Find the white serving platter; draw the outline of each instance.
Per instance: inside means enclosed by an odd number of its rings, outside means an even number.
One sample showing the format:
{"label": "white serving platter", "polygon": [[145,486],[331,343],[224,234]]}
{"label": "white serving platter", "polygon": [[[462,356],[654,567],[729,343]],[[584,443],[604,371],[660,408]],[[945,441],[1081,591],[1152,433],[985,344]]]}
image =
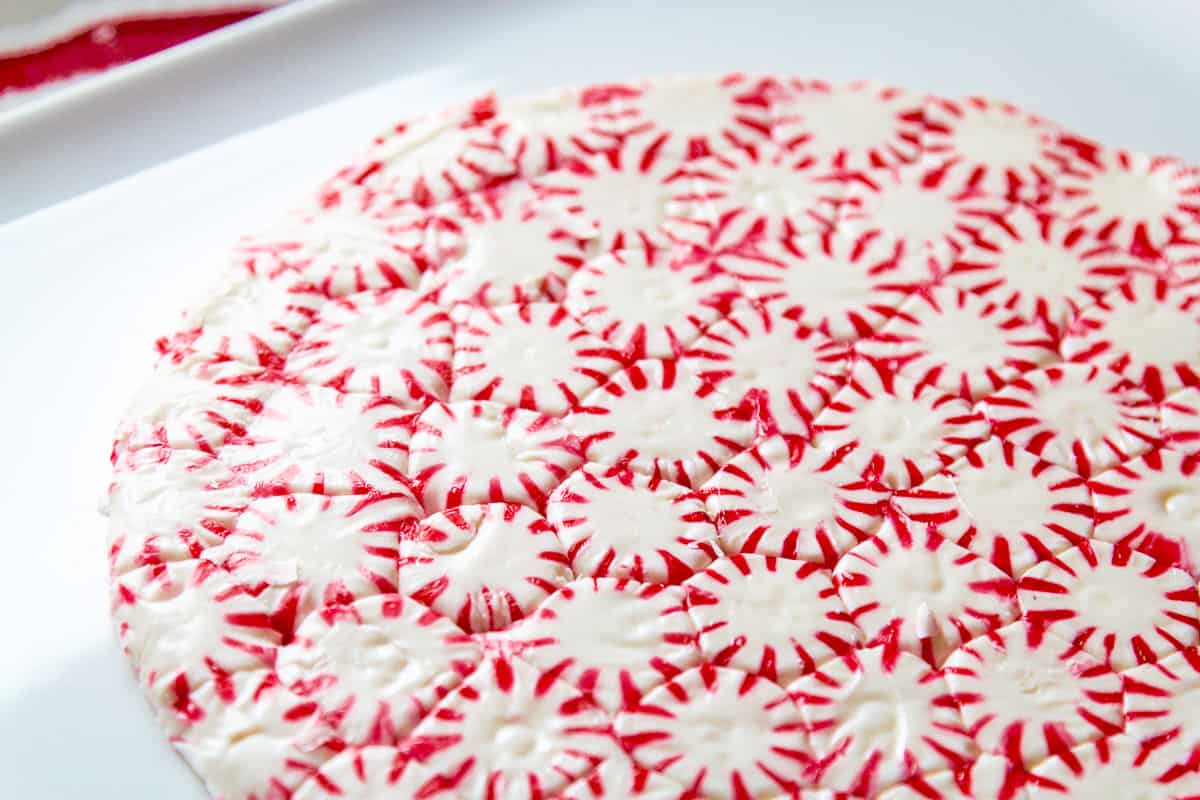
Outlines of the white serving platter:
{"label": "white serving platter", "polygon": [[0,796],[28,799],[204,798],[204,791],[157,733],[110,631],[104,583],[103,520],[96,511],[107,481],[108,436],[121,408],[152,363],[151,343],[192,293],[212,275],[221,251],[239,233],[260,226],[387,122],[455,102],[490,86],[508,92],[666,72],[768,70],[832,78],[875,77],[942,94],[985,94],[1006,99],[1108,143],[1200,160],[1200,63],[1193,52],[1200,8],[1185,1],[1155,3],[1152,12],[1115,0],[992,4],[855,2],[523,2],[315,0],[291,5],[0,116],[0,219],[16,219],[0,227],[0,344],[1,496],[5,513],[0,528]]}

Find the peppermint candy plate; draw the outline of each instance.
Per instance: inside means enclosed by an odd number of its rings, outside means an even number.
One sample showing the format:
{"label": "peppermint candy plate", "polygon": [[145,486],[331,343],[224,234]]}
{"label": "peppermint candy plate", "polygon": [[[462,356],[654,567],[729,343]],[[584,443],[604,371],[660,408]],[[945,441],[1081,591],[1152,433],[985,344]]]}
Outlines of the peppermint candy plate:
{"label": "peppermint candy plate", "polygon": [[515,101],[493,95],[385,131],[274,228],[247,238],[230,257],[220,290],[160,340],[158,370],[118,428],[112,455],[111,596],[119,636],[164,729],[216,798],[525,798],[1043,797],[1126,777],[1159,798],[1195,795],[1195,731],[1181,711],[1200,663],[1196,556],[1200,274],[1183,254],[1200,240],[1200,170],[1106,148],[1001,102],[939,98],[872,83],[836,84],[742,73],[591,86]]}

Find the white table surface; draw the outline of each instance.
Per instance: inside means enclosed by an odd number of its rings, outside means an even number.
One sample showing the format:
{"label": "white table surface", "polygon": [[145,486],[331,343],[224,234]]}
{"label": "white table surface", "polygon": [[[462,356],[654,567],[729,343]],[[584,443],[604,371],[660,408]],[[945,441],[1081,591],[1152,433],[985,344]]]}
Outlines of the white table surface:
{"label": "white table surface", "polygon": [[982,93],[1008,99],[1110,143],[1200,159],[1200,63],[1193,52],[1200,5],[1158,1],[1152,14],[1118,1],[976,3],[968,13],[955,2],[795,2],[722,4],[550,2],[343,2],[302,3],[165,59],[109,76],[97,90],[71,91],[67,100],[0,120],[0,219],[14,216],[372,84],[376,88],[193,154],[0,227],[0,362],[3,366],[0,421],[6,432],[0,470],[4,515],[0,533],[0,796],[28,800],[202,799],[200,786],[157,734],[110,631],[104,586],[103,526],[96,509],[108,478],[108,436],[120,410],[151,365],[153,339],[209,274],[220,247],[273,213],[387,121],[457,100],[489,84],[510,92],[668,71],[763,69],[830,77],[884,77],[916,88],[947,93]]}

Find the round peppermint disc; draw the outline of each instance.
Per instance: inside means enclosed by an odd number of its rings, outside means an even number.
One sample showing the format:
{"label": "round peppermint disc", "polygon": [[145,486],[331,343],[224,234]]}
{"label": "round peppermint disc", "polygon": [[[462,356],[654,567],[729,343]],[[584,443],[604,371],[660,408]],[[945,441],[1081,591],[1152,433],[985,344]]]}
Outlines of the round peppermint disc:
{"label": "round peppermint disc", "polygon": [[941,97],[886,84],[738,74],[569,87],[531,98],[486,97],[384,130],[294,207],[236,242],[210,293],[155,343],[159,361],[114,431],[106,555],[117,634],[159,724],[216,799],[791,800],[1196,796],[1200,690],[1200,171],[1176,160],[1110,148],[1001,100]]}
{"label": "round peppermint disc", "polygon": [[963,724],[980,751],[1002,755],[1014,764],[1034,765],[1049,755],[1061,755],[1077,745],[1120,732],[1125,724],[1121,676],[1098,660],[1055,637],[1045,636],[1034,626],[1018,621],[977,639],[953,652],[945,661],[944,674],[962,715]]}
{"label": "round peppermint disc", "polygon": [[1040,764],[1030,775],[1029,795],[1036,800],[1062,796],[1095,798],[1158,797],[1179,800],[1200,796],[1200,778],[1192,768],[1182,768],[1168,760],[1170,756],[1166,752],[1148,753],[1144,743],[1129,735],[1117,735],[1080,748]]}

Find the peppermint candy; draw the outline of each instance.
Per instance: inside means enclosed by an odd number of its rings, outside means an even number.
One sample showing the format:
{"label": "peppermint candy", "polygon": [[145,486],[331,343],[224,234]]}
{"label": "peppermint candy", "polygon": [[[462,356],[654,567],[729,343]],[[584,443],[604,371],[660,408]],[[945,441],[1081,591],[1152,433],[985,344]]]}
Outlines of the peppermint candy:
{"label": "peppermint candy", "polygon": [[1154,399],[1160,401],[1180,389],[1200,384],[1195,365],[1200,358],[1200,342],[1195,333],[1200,317],[1200,294],[1190,283],[1174,284],[1165,278],[1145,273],[1136,273],[1117,289],[1103,296],[1097,304],[1081,314],[1062,343],[1062,354],[1070,361],[1102,364],[1125,376]]}
{"label": "peppermint candy", "polygon": [[1162,756],[1148,758],[1143,744],[1128,735],[1116,735],[1039,764],[1029,775],[1029,793],[1032,798],[1084,797],[1106,797],[1117,791],[1128,797],[1129,792],[1139,792],[1149,796],[1186,800],[1200,796],[1200,782],[1192,770],[1182,770],[1166,761]]}
{"label": "peppermint candy", "polygon": [[783,83],[778,100],[772,104],[775,138],[789,149],[812,153],[819,163],[838,173],[872,170],[912,162],[921,151],[925,128],[922,112],[923,98],[901,88],[868,81],[856,81],[838,84],[819,80],[792,79]]}
{"label": "peppermint candy", "polygon": [[[1195,583],[1188,574],[1139,552],[1098,541],[1088,541],[1024,572],[1017,586],[1024,617],[1040,635],[1043,630],[1058,636],[1118,670],[1153,661],[1200,642],[1200,617]],[[1108,607],[1119,597],[1119,606]]]}
{"label": "peppermint candy", "polygon": [[882,510],[889,493],[865,479],[845,463],[844,452],[806,445],[802,440],[775,436],[734,458],[705,485],[708,508],[719,529],[721,545],[728,553],[750,553],[813,561],[830,566],[857,543],[871,538],[882,521]]}
{"label": "peppermint candy", "polygon": [[685,604],[686,592],[680,588],[607,578],[591,578],[565,585],[539,607],[535,615],[491,639],[499,650],[517,655],[548,676],[568,682],[598,705],[614,713],[623,708],[637,707],[646,692],[698,664],[702,656],[696,647],[697,632]]}
{"label": "peppermint candy", "polygon": [[290,383],[275,391],[243,434],[227,441],[220,454],[241,478],[256,485],[256,493],[314,492],[319,493],[364,493],[372,489],[391,490],[402,486],[416,414],[396,400],[378,395],[345,393],[329,387]]}
{"label": "peppermint candy", "polygon": [[536,798],[555,795],[617,750],[607,716],[564,682],[551,678],[519,659],[488,659],[475,670],[418,725],[402,747],[404,754],[432,776],[418,789],[416,796],[437,798],[486,796],[488,792],[511,798]]}
{"label": "peppermint candy", "polygon": [[291,642],[279,649],[275,667],[280,681],[299,697],[313,705],[334,741],[362,746],[387,746],[399,743],[425,715],[483,659],[480,650],[455,624],[400,594],[379,594],[308,615],[297,629]]}
{"label": "peppermint candy", "polygon": [[1058,360],[1056,340],[1052,330],[1040,321],[1027,322],[1000,304],[984,300],[969,292],[942,285],[915,295],[898,308],[874,337],[860,342],[859,351],[873,361],[897,364],[901,372],[914,378],[918,383],[934,385],[969,402],[975,402],[1024,373]]}
{"label": "peppermint candy", "polygon": [[808,771],[811,780],[854,796],[871,796],[916,774],[965,766],[972,746],[944,680],[926,664],[910,654],[885,646],[853,651],[826,664],[820,670],[793,683],[788,690],[797,700],[813,749]]}
{"label": "peppermint candy", "polygon": [[1200,567],[1196,562],[1197,547],[1194,523],[1200,510],[1200,501],[1195,488],[1195,463],[1174,450],[1162,449],[1125,463],[1097,476],[1092,483],[1097,515],[1095,538],[1123,547],[1132,547],[1195,575]]}
{"label": "peppermint candy", "polygon": [[355,294],[326,304],[305,335],[288,356],[284,369],[292,377],[303,382],[331,387],[346,392],[387,395],[405,406],[420,410],[433,400],[445,400],[451,378],[450,365],[453,350],[454,328],[447,312],[427,299],[407,290],[384,290]]}
{"label": "peppermint candy", "polygon": [[433,210],[430,215],[416,222],[420,240],[414,251],[434,267],[423,275],[421,289],[445,305],[463,304],[484,305],[560,299],[567,281],[583,262],[586,244],[595,235],[584,220],[542,202],[540,193],[520,184],[510,184],[461,197]]}
{"label": "peppermint candy", "polygon": [[473,309],[459,317],[455,332],[451,399],[455,401],[489,401],[555,416],[563,415],[609,377],[619,367],[619,355],[601,339],[591,334],[559,304],[537,302],[525,304]]}
{"label": "peppermint candy", "polygon": [[651,359],[635,363],[588,396],[581,405],[569,414],[564,424],[578,437],[587,459],[620,468],[627,468],[686,486],[698,485],[711,476],[722,463],[752,442],[756,428],[752,409],[747,409],[704,383],[700,378],[681,370],[677,362]]}
{"label": "peppermint candy", "polygon": [[825,449],[844,451],[848,462],[864,477],[894,488],[907,488],[922,481],[950,463],[987,437],[990,427],[980,412],[964,401],[927,384],[919,384],[893,371],[891,365],[861,360],[851,370],[847,384],[814,421],[814,444]]}
{"label": "peppermint candy", "polygon": [[236,266],[248,275],[268,279],[286,287],[304,287],[328,297],[338,297],[367,291],[417,287],[426,264],[413,252],[405,232],[404,215],[365,214],[354,208],[318,206],[293,215],[275,229],[241,240],[236,251]]}
{"label": "peppermint candy", "polygon": [[1117,375],[1094,366],[1065,364],[1026,374],[983,400],[982,405],[996,435],[1045,459],[1086,477],[1155,448],[1161,441],[1157,410],[1150,397]]}
{"label": "peppermint candy", "polygon": [[[266,400],[278,388],[277,373],[230,361],[217,364],[200,364],[186,369],[165,363],[145,382],[140,393],[126,410],[126,417],[117,428],[113,449],[114,465],[124,460],[125,466],[144,462],[149,458],[168,459],[170,449],[196,450],[212,456],[228,439],[244,436],[250,423],[263,408]],[[151,452],[137,453],[144,448],[151,448]]]}
{"label": "peppermint candy", "polygon": [[109,492],[106,510],[110,518],[109,553],[110,576],[115,578],[139,568],[198,558],[206,548],[218,545],[229,533],[251,500],[251,489],[224,463],[214,456],[199,451],[156,449],[139,451],[152,454],[154,458],[141,458],[115,473]]}
{"label": "peppermint candy", "polygon": [[1038,628],[1020,620],[977,639],[950,654],[944,665],[945,679],[962,714],[962,724],[980,750],[1003,756],[1013,763],[1031,767],[1049,756],[1067,754],[1074,747],[1122,732],[1125,724],[1122,678],[1102,662],[1054,636],[1044,636]]}
{"label": "peppermint candy", "polygon": [[1058,175],[1064,170],[1067,160],[1058,147],[1062,131],[1057,125],[1020,109],[1010,103],[979,96],[959,99],[930,98],[923,107],[924,127],[921,143],[921,160],[932,176],[947,175],[967,193],[999,197],[1013,202],[1042,203],[1056,192]]}
{"label": "peppermint candy", "polygon": [[803,782],[803,768],[812,760],[805,745],[804,725],[789,693],[770,681],[731,668],[702,664],[647,694],[638,705],[620,712],[613,726],[621,744],[637,764],[659,772],[691,792],[721,799],[796,791]]}
{"label": "peppermint candy", "polygon": [[339,170],[322,188],[319,194],[320,203],[326,207],[346,205],[396,207],[428,207],[439,202],[500,183],[516,174],[517,168],[513,153],[504,147],[489,122],[497,116],[497,102],[494,96],[482,96],[463,106],[409,123],[401,123],[377,136],[366,150],[351,163]]}
{"label": "peppermint candy", "polygon": [[581,459],[581,443],[558,420],[538,413],[490,402],[465,402],[432,405],[416,420],[408,468],[408,481],[428,512],[465,504],[495,502],[517,502],[540,508],[551,490],[579,464]]}
{"label": "peppermint candy", "polygon": [[[916,523],[928,526],[939,535],[987,559],[1008,575],[1019,576],[1038,561],[1050,559],[1069,547],[1085,542],[1092,533],[1096,511],[1088,483],[1077,475],[994,437],[972,450],[948,468],[915,488],[894,493],[891,505]],[[1101,505],[1102,493],[1095,500],[1096,507]]]}
{"label": "peppermint candy", "polygon": [[699,494],[680,485],[624,469],[588,464],[572,475],[554,492],[547,505],[547,514],[567,552],[572,568],[578,574],[595,578],[612,577],[657,583],[679,583],[720,556],[716,529]]}
{"label": "peppermint candy", "polygon": [[1196,199],[1200,192],[1200,171],[1175,159],[1149,156],[1120,149],[1106,149],[1093,142],[1074,137],[1067,143],[1073,155],[1069,168],[1059,179],[1060,194],[1053,207],[1069,219],[1087,221],[1096,232],[1096,238],[1144,256],[1154,257],[1166,246],[1180,239],[1195,239],[1200,222],[1200,206]]}
{"label": "peppermint candy", "polygon": [[573,578],[566,556],[550,525],[539,514],[517,504],[459,505],[429,517],[404,536],[397,555],[400,590],[457,623],[465,631],[500,630],[532,612],[544,599]]}
{"label": "peppermint candy", "polygon": [[700,338],[682,351],[682,363],[715,390],[738,399],[754,408],[760,428],[769,433],[784,432],[799,435],[808,435],[815,416],[842,386],[850,355],[849,349],[843,344],[772,313],[761,306],[740,306],[724,319],[708,327]]}
{"label": "peppermint candy", "polygon": [[[831,574],[811,562],[798,562],[772,557],[739,554],[718,561],[684,583],[689,611],[697,626],[699,647],[708,661],[721,666],[730,666],[784,685],[830,659],[850,652],[863,637],[842,603]],[[767,620],[761,619],[762,608],[777,606],[780,613]]]}
{"label": "peppermint candy", "polygon": [[1095,303],[1107,292],[1140,267],[1136,259],[1114,244],[1095,241],[1094,233],[1078,222],[1054,215],[1044,209],[1018,205],[1002,214],[992,217],[978,228],[980,241],[960,252],[949,271],[951,280],[1002,305],[1021,319],[1041,321],[1055,331],[1061,331],[1083,309]]}
{"label": "peppermint candy", "polygon": [[220,544],[204,549],[201,559],[234,575],[271,605],[273,624],[290,640],[294,625],[315,610],[343,606],[365,596],[396,592],[396,564],[401,534],[419,519],[420,509],[408,494],[374,495],[275,495],[253,499]]}
{"label": "peppermint candy", "polygon": [[1200,172],[1177,161],[1111,150],[999,100],[933,97],[874,82],[841,83],[734,73],[710,78],[596,84],[514,101],[492,95],[385,131],[276,225],[237,243],[215,290],[158,342],[158,366],[113,436],[108,559],[117,632],[160,724],[216,797],[233,798],[557,798],[1034,799],[1115,793],[1195,797],[1200,623],[1193,549],[1200,428],[1195,267],[1200,264]]}
{"label": "peppermint candy", "polygon": [[738,285],[730,277],[704,269],[702,265],[672,262],[661,253],[634,249],[614,252],[589,261],[571,281],[567,289],[566,308],[592,332],[606,340],[627,363],[651,357],[664,358],[675,356],[721,316],[739,294]]}
{"label": "peppermint candy", "polygon": [[937,667],[955,647],[1017,618],[1016,583],[989,562],[894,514],[875,536],[852,549],[835,567],[833,574],[849,614],[872,644],[904,649]]}

